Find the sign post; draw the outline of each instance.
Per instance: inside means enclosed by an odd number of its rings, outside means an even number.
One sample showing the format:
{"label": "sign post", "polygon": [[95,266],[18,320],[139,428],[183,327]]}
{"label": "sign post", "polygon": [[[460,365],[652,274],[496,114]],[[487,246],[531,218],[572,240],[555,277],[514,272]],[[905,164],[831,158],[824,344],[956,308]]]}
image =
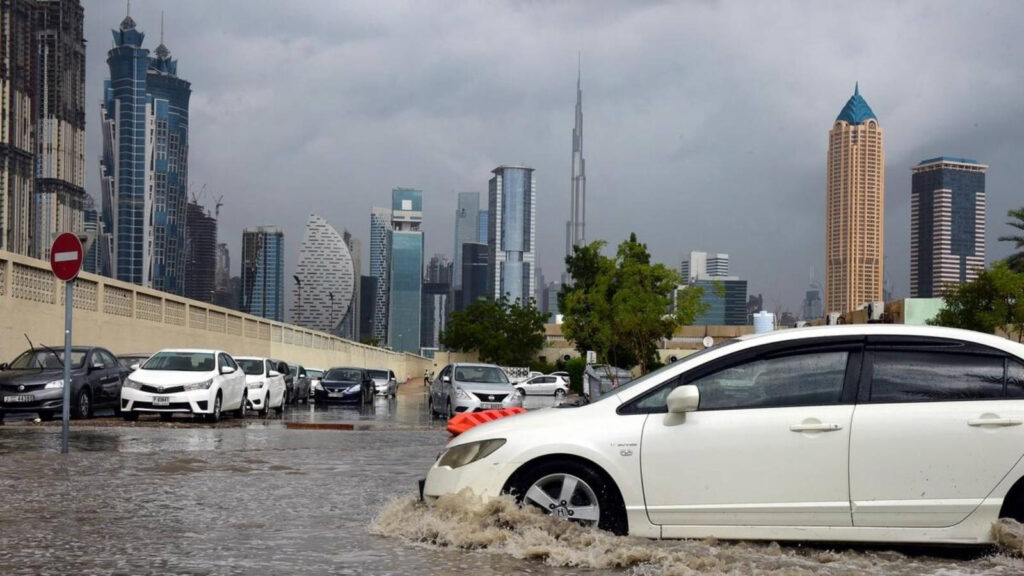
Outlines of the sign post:
{"label": "sign post", "polygon": [[50,261],[52,271],[57,278],[65,282],[65,335],[63,361],[63,400],[62,415],[63,419],[61,453],[65,455],[68,451],[69,426],[71,395],[71,377],[70,373],[71,363],[73,294],[74,281],[79,274],[84,257],[82,244],[77,236],[71,233],[62,233],[55,240],[51,248]]}

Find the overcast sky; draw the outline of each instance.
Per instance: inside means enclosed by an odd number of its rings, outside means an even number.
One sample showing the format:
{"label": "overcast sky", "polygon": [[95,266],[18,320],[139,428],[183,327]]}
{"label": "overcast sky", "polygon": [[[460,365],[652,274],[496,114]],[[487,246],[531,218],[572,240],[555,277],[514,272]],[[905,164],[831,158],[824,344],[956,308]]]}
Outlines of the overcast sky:
{"label": "overcast sky", "polygon": [[[179,61],[178,74],[192,83],[189,166],[193,192],[206,185],[205,205],[224,195],[219,236],[230,245],[234,274],[238,271],[242,228],[264,224],[280,225],[286,234],[288,279],[294,270],[307,216],[311,211],[364,239],[363,266],[368,266],[370,206],[388,206],[393,186],[423,189],[427,259],[436,252],[452,255],[455,201],[459,191],[486,191],[491,169],[501,164],[523,163],[536,168],[538,261],[550,281],[561,273],[570,188],[571,137],[578,52],[582,53],[588,240],[604,239],[614,246],[634,230],[658,260],[675,267],[690,249],[729,253],[732,273],[749,280],[750,293],[764,293],[767,307],[799,308],[811,269],[822,282],[824,262],[825,156],[829,129],[857,82],[884,129],[886,156],[886,273],[898,297],[909,295],[910,166],[937,155],[965,156],[988,164],[988,260],[1006,256],[1011,248],[995,239],[1006,232],[1006,211],[1024,205],[1024,74],[1022,70],[1024,2],[444,2],[188,0],[134,0],[131,11],[151,50],[159,43],[161,9],[165,11],[165,43]],[[99,104],[113,28],[125,17],[124,1],[86,0],[88,188],[98,194]]]}

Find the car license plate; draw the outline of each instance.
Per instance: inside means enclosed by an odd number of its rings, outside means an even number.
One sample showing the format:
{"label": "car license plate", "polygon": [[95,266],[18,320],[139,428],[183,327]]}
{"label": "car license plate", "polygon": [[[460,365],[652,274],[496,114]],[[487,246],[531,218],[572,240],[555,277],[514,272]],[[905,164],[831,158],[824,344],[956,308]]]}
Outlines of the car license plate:
{"label": "car license plate", "polygon": [[35,400],[33,395],[16,395],[12,396],[4,396],[4,403],[27,403],[32,402]]}
{"label": "car license plate", "polygon": [[494,409],[501,409],[503,406],[499,403],[481,403],[481,408],[485,410]]}
{"label": "car license plate", "polygon": [[170,398],[167,396],[154,396],[152,402],[154,406],[167,406],[170,402]]}
{"label": "car license plate", "polygon": [[341,397],[345,394],[342,392],[329,392],[327,397],[335,398],[337,397]]}

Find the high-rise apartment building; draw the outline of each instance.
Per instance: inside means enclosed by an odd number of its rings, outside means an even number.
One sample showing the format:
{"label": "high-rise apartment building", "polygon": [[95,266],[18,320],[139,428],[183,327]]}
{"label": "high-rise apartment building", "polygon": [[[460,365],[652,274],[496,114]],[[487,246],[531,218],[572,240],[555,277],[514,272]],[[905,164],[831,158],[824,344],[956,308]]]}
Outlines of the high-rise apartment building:
{"label": "high-rise apartment building", "polygon": [[467,243],[462,246],[463,252],[462,264],[463,268],[463,284],[458,294],[459,299],[455,304],[455,310],[464,310],[475,301],[488,296],[489,262],[488,263],[489,254],[488,245],[483,243]]}
{"label": "high-rise apartment building", "polygon": [[243,231],[242,250],[241,291],[239,309],[243,312],[278,321],[284,321],[284,250],[283,233],[275,226],[262,226],[253,228],[248,228]]}
{"label": "high-rise apartment building", "polygon": [[370,254],[370,275],[376,279],[376,287],[373,308],[372,335],[382,345],[387,344],[388,324],[388,277],[390,265],[390,249],[391,209],[374,207],[371,212],[371,222],[370,231],[371,235]]}
{"label": "high-rise apartment building", "polygon": [[680,269],[681,276],[684,284],[688,284],[693,279],[698,276],[721,277],[729,275],[729,255],[722,253],[712,253],[693,251],[689,253],[688,257],[681,262]]}
{"label": "high-rise apartment building", "polygon": [[461,272],[462,244],[469,242],[479,242],[480,206],[480,192],[460,192],[458,196],[458,204],[456,209],[455,224],[454,269],[453,285],[457,290],[461,285]]}
{"label": "high-rise apartment building", "polygon": [[299,254],[299,260],[295,276],[291,321],[300,326],[333,334],[338,334],[341,321],[351,305],[356,279],[352,258],[343,236],[323,218],[315,214],[310,214]]}
{"label": "high-rise apartment building", "polygon": [[489,181],[488,278],[488,293],[497,299],[506,294],[510,302],[520,301],[525,302],[533,298],[535,289],[535,244],[536,188],[533,168],[522,166],[500,166],[492,171],[494,175]]}
{"label": "high-rise apartment building", "polygon": [[911,212],[911,297],[929,298],[942,296],[944,287],[972,281],[985,266],[986,173],[988,166],[965,158],[939,157],[922,161],[912,169]]}
{"label": "high-rise apartment building", "polygon": [[376,302],[377,286],[377,278],[372,276],[365,275],[361,276],[360,287],[360,293],[361,297],[359,313],[360,332],[360,341],[366,341],[373,337],[373,329],[374,307]]}
{"label": "high-rise apartment building", "polygon": [[422,209],[422,191],[408,188],[397,188],[392,191],[391,229],[389,233],[388,310],[388,345],[395,350],[419,354],[420,345],[424,240],[421,228],[423,216]]}
{"label": "high-rise apartment building", "polygon": [[186,205],[186,250],[187,274],[185,278],[185,296],[192,299],[213,303],[216,287],[218,251],[217,236],[217,220],[197,203],[191,202]]}
{"label": "high-rise apartment building", "polygon": [[110,273],[117,279],[177,294],[184,293],[186,207],[188,172],[188,135],[190,83],[177,75],[177,61],[172,58],[162,39],[152,56],[143,45],[144,35],[129,14],[114,32],[114,47],[107,53],[110,78],[106,81],[101,107],[104,152],[100,163],[103,215],[108,233],[112,234],[113,256]]}
{"label": "high-rise apartment building", "polygon": [[83,34],[84,11],[79,0],[4,0],[0,12],[0,249],[48,260],[50,246],[60,232],[84,233],[85,229],[85,86],[85,42]]}
{"label": "high-rise apartment building", "polygon": [[884,252],[884,217],[885,159],[882,130],[874,113],[855,87],[854,93],[838,115],[829,134],[826,177],[826,261],[825,312],[847,313],[868,302],[882,300]]}
{"label": "high-rise apartment building", "polygon": [[585,160],[583,156],[583,125],[581,75],[581,70],[578,69],[576,101],[575,110],[575,122],[572,134],[571,194],[570,213],[570,218],[566,225],[566,256],[572,256],[573,247],[585,245],[586,189]]}
{"label": "high-rise apartment building", "polygon": [[477,242],[483,244],[488,244],[489,216],[489,210],[480,210],[478,222],[478,237]]}
{"label": "high-rise apartment building", "polygon": [[723,277],[716,277],[699,275],[691,278],[690,285],[702,288],[703,292],[701,301],[708,308],[694,320],[693,325],[748,325],[747,310],[747,281],[736,277],[727,276]]}

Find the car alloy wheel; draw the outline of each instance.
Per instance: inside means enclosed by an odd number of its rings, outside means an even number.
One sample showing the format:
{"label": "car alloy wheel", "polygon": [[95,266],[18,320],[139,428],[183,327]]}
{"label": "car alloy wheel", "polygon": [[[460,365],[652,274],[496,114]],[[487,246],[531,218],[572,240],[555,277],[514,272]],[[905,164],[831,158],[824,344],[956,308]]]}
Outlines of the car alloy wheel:
{"label": "car alloy wheel", "polygon": [[265,396],[263,403],[263,407],[258,413],[259,416],[264,418],[268,415],[269,411],[269,404],[270,398],[269,393]]}
{"label": "car alloy wheel", "polygon": [[242,397],[240,403],[239,408],[235,411],[234,416],[239,419],[245,419],[247,410],[247,400],[248,394],[247,390],[243,390]]}
{"label": "car alloy wheel", "polygon": [[208,417],[209,422],[213,423],[217,423],[221,420],[222,397],[219,391],[214,402],[213,411]]}
{"label": "car alloy wheel", "polygon": [[90,418],[92,409],[91,404],[91,399],[87,389],[83,388],[79,393],[76,400],[74,417],[82,419]]}
{"label": "car alloy wheel", "polygon": [[566,395],[566,391],[564,389],[558,388],[560,389],[556,389],[555,394],[556,399],[564,399]]}
{"label": "car alloy wheel", "polygon": [[586,526],[595,525],[600,519],[600,502],[593,488],[585,481],[573,475],[565,473],[553,473],[537,479],[525,492],[523,500],[558,518],[575,521]]}

